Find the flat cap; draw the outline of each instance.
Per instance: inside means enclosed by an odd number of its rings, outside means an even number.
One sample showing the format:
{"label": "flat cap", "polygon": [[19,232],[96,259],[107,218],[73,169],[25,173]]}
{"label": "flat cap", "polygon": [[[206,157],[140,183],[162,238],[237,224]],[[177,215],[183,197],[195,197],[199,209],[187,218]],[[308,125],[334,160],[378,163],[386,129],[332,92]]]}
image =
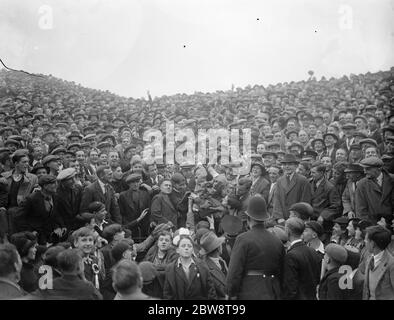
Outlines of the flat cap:
{"label": "flat cap", "polygon": [[327,245],[325,249],[325,253],[332,259],[339,263],[343,264],[347,261],[348,255],[347,250],[343,247],[340,245],[333,243],[331,243]]}
{"label": "flat cap", "polygon": [[371,138],[367,138],[360,140],[359,143],[362,147],[363,144],[369,144],[374,146],[377,147],[377,143],[376,140],[375,140]]}
{"label": "flat cap", "polygon": [[52,155],[54,154],[50,155],[49,155],[43,158],[42,163],[44,166],[48,164],[49,162],[54,161],[59,161],[60,159],[60,157],[56,155]]}
{"label": "flat cap", "polygon": [[305,220],[311,217],[312,217],[314,211],[312,206],[308,203],[304,202],[299,202],[294,204],[289,207],[289,211],[293,211],[300,215],[301,219]]}
{"label": "flat cap", "polygon": [[360,144],[356,143],[354,143],[350,145],[349,150],[349,151],[354,150],[361,150],[361,148]]}
{"label": "flat cap", "polygon": [[60,181],[61,181],[72,178],[75,176],[76,172],[77,171],[73,168],[68,168],[59,172],[58,177],[57,175],[57,180]]}
{"label": "flat cap", "polygon": [[40,186],[44,186],[44,185],[56,182],[56,177],[52,175],[48,174],[47,174],[40,176],[40,177],[38,181],[38,183]]}
{"label": "flat cap", "polygon": [[383,166],[384,164],[382,160],[376,157],[371,157],[364,159],[361,162],[360,160],[360,165],[363,167],[375,167],[379,168]]}

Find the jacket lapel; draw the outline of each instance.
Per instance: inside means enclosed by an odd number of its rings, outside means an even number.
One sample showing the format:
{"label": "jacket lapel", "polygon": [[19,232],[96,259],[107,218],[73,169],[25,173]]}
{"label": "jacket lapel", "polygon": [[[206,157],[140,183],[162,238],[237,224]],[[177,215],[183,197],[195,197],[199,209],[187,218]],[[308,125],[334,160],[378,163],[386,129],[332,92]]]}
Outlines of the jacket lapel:
{"label": "jacket lapel", "polygon": [[211,259],[207,258],[206,260],[211,276],[217,280],[220,284],[225,285],[225,276],[222,271],[218,267]]}
{"label": "jacket lapel", "polygon": [[106,204],[106,200],[102,190],[101,186],[100,186],[98,181],[95,182],[95,187],[96,191],[100,197],[102,203],[105,204]]}
{"label": "jacket lapel", "polygon": [[176,210],[173,205],[168,196],[168,195],[163,194],[163,200],[172,210],[176,212]]}
{"label": "jacket lapel", "polygon": [[382,189],[382,201],[383,201],[392,193],[393,189],[392,184],[393,186],[393,181],[392,183],[391,178],[388,174],[384,173],[383,172]]}

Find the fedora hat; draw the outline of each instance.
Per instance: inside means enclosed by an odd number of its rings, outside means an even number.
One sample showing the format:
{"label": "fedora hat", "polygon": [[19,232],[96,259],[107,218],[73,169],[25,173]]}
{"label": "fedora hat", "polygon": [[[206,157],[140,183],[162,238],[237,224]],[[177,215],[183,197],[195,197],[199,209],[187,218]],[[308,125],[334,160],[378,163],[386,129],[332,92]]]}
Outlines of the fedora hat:
{"label": "fedora hat", "polygon": [[241,233],[243,225],[242,226],[242,221],[239,217],[231,215],[225,215],[222,219],[220,223],[221,227],[224,232],[225,233],[230,236],[235,236]]}
{"label": "fedora hat", "polygon": [[215,233],[213,232],[207,232],[202,236],[200,240],[200,244],[201,248],[199,253],[202,255],[206,255],[210,253],[220,247],[225,240],[225,238],[223,237],[217,237]]}
{"label": "fedora hat", "polygon": [[261,222],[265,221],[269,219],[269,216],[267,212],[267,208],[266,203],[263,197],[259,195],[257,195],[250,198],[246,212],[247,216],[256,221],[261,221]]}
{"label": "fedora hat", "polygon": [[286,163],[293,163],[298,164],[299,162],[295,156],[294,154],[285,154],[283,160],[279,161],[283,164]]}

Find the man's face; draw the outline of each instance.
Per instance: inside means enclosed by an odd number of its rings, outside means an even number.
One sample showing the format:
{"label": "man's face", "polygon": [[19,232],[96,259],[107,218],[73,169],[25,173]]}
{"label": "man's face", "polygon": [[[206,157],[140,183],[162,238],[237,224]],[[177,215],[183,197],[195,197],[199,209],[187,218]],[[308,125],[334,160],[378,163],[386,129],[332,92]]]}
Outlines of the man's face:
{"label": "man's face", "polygon": [[281,132],[276,132],[273,137],[273,141],[280,142],[282,140],[282,136]]}
{"label": "man's face", "polygon": [[33,155],[34,159],[38,160],[42,159],[43,155],[43,152],[42,147],[38,146],[40,147],[35,147],[33,150]]}
{"label": "man's face", "polygon": [[320,141],[315,141],[314,146],[314,150],[317,152],[321,152],[323,149],[323,143]]}
{"label": "man's face", "polygon": [[55,171],[58,171],[59,169],[59,161],[55,160],[54,161],[50,161],[47,165],[49,168]]}
{"label": "man's face", "polygon": [[296,163],[286,163],[284,164],[283,165],[283,170],[286,175],[290,175],[294,173],[296,171],[298,164]]}
{"label": "man's face", "polygon": [[331,136],[326,136],[324,140],[326,147],[330,147],[329,148],[333,146],[335,142],[335,139]]}
{"label": "man's face", "polygon": [[329,125],[331,122],[331,115],[329,113],[325,113],[324,115],[323,113],[323,122],[327,125]]}
{"label": "man's face", "polygon": [[266,149],[264,144],[258,144],[257,147],[257,153],[259,154],[263,154],[261,153],[265,152]]}
{"label": "man's face", "polygon": [[113,176],[115,180],[119,180],[122,179],[123,174],[122,171],[121,167],[119,165],[113,172]]}
{"label": "man's face", "polygon": [[190,179],[193,175],[193,171],[192,168],[182,168],[181,171],[184,176],[186,179]]}
{"label": "man's face", "polygon": [[287,124],[287,129],[288,131],[296,129],[296,126],[294,121],[289,121]]}
{"label": "man's face", "polygon": [[100,178],[101,181],[105,183],[109,183],[112,178],[112,176],[113,174],[111,169],[104,169],[103,175]]}
{"label": "man's face", "polygon": [[16,163],[16,166],[20,172],[24,173],[27,172],[27,171],[29,167],[29,158],[26,156],[25,156],[21,158],[19,162]]}
{"label": "man's face", "polygon": [[99,159],[98,153],[95,151],[91,151],[90,154],[90,162],[93,164],[97,164]]}
{"label": "man's face", "polygon": [[115,162],[119,160],[119,156],[117,152],[110,152],[109,155],[109,159],[111,163]]}
{"label": "man's face", "polygon": [[140,187],[141,183],[141,180],[137,180],[137,181],[130,182],[129,185],[131,190],[134,191],[138,191]]}
{"label": "man's face", "polygon": [[99,160],[101,161],[99,161],[101,165],[103,165],[107,164],[108,155],[104,153],[102,153],[101,155],[100,153]]}
{"label": "man's face", "polygon": [[194,248],[193,249],[193,245],[190,240],[191,239],[181,239],[178,246],[177,251],[177,252],[180,256],[184,258],[188,258],[192,256]]}
{"label": "man's face", "polygon": [[299,137],[299,141],[304,143],[308,141],[308,136],[306,132],[307,131],[302,130],[301,132],[300,130],[298,137]]}
{"label": "man's face", "polygon": [[326,166],[327,170],[330,170],[332,167],[332,162],[330,157],[323,157],[321,160],[322,163]]}
{"label": "man's face", "polygon": [[268,169],[269,176],[271,183],[275,183],[279,177],[279,169],[274,167],[272,167]]}
{"label": "man's face", "polygon": [[64,147],[68,146],[67,145],[67,138],[65,136],[61,136],[58,138],[59,144],[60,144]]}
{"label": "man's face", "polygon": [[93,236],[89,235],[90,236],[86,236],[80,237],[74,241],[74,244],[75,248],[82,250],[82,252],[86,255],[90,254],[92,251],[94,247],[94,241]]}
{"label": "man's face", "polygon": [[316,135],[317,131],[317,129],[316,125],[310,125],[309,128],[309,133],[311,137],[312,135],[312,137]]}
{"label": "man's face", "polygon": [[335,158],[337,162],[342,161],[346,161],[347,159],[346,155],[346,151],[342,149],[338,149],[336,152]]}
{"label": "man's face", "polygon": [[358,131],[359,130],[363,130],[365,128],[365,124],[363,120],[359,118],[358,118],[354,121],[355,123]]}
{"label": "man's face", "polygon": [[22,129],[21,133],[21,137],[26,141],[30,139],[30,132],[29,130],[25,128],[26,129]]}
{"label": "man's face", "polygon": [[186,182],[187,181],[183,180],[179,183],[172,183],[174,184],[174,188],[180,192],[182,192],[186,191],[187,185],[186,186]]}
{"label": "man's face", "polygon": [[76,159],[79,163],[83,163],[85,160],[85,155],[83,151],[77,151],[76,154]]}
{"label": "man's face", "polygon": [[148,169],[149,171],[149,176],[154,179],[157,177],[157,169],[156,165],[149,165]]}
{"label": "man's face", "polygon": [[171,237],[168,235],[161,235],[158,240],[158,244],[157,244],[160,251],[164,252],[168,250],[171,246]]}
{"label": "man's face", "polygon": [[350,172],[346,173],[347,180],[348,179],[353,182],[357,182],[360,178],[362,176],[360,172]]}
{"label": "man's face", "polygon": [[365,150],[365,158],[374,157],[378,157],[377,151],[375,147],[370,147]]}

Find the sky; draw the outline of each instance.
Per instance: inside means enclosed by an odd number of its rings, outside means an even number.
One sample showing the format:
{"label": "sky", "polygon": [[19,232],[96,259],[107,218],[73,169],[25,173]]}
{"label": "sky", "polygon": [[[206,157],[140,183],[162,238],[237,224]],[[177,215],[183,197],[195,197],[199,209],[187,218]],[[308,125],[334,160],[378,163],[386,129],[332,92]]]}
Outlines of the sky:
{"label": "sky", "polygon": [[123,96],[137,98],[145,96],[148,89],[153,96],[169,95],[178,93],[211,92],[256,84],[265,85],[288,81],[297,81],[307,79],[309,70],[313,70],[319,80],[321,76],[332,77],[391,69],[394,64],[394,0],[271,0],[62,0],[0,0],[0,57],[9,67],[35,73],[49,74],[92,88],[110,91]]}

